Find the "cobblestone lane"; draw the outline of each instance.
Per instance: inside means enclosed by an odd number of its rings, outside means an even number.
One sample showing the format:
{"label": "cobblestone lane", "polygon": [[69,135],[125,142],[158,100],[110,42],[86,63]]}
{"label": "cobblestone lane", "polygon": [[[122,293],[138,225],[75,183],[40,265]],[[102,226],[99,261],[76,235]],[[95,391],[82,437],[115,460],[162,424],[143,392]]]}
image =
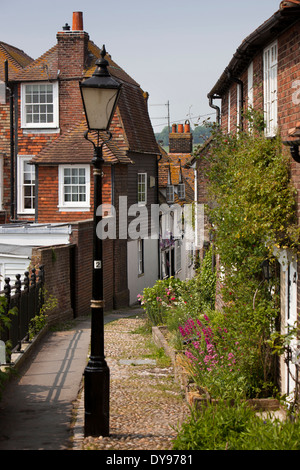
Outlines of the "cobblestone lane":
{"label": "cobblestone lane", "polygon": [[164,363],[158,358],[157,351],[152,342],[151,337],[140,333],[145,321],[142,317],[121,319],[105,325],[105,339],[106,359],[110,369],[110,437],[84,437],[83,430],[84,412],[83,391],[79,397],[75,407],[76,421],[74,428],[73,445],[73,450],[172,450],[172,440],[176,437],[178,425],[184,421],[189,412],[187,404],[178,384],[174,380],[174,373],[171,363]]}

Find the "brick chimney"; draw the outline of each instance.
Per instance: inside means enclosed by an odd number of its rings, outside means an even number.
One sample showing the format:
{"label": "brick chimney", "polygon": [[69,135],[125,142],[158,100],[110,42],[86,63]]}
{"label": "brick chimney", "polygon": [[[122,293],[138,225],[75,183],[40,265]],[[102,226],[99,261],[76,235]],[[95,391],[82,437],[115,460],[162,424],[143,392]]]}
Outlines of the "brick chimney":
{"label": "brick chimney", "polygon": [[172,131],[169,135],[169,153],[191,153],[193,148],[193,138],[192,134],[190,130],[190,124],[188,120],[184,124],[178,124],[178,126],[174,125],[172,127]]}
{"label": "brick chimney", "polygon": [[82,12],[74,12],[73,14],[72,31],[67,24],[63,27],[63,31],[57,33],[58,51],[58,68],[60,72],[60,78],[68,78],[76,76],[81,76],[88,57],[88,47],[89,35],[83,29],[83,16]]}
{"label": "brick chimney", "polygon": [[84,69],[88,61],[88,51],[89,35],[83,29],[83,17],[82,12],[73,12],[72,31],[68,24],[65,24],[61,31],[57,33],[58,57],[58,66],[60,83],[59,92],[60,126],[61,130],[65,130],[78,120],[82,119],[83,113],[83,107],[78,83],[83,76]]}

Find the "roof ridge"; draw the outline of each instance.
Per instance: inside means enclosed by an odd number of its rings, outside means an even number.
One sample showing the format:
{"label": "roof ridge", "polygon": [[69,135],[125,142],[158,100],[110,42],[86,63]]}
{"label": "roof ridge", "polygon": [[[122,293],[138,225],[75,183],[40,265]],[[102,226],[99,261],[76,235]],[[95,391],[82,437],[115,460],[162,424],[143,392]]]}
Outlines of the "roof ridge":
{"label": "roof ridge", "polygon": [[14,50],[19,52],[26,56],[30,59],[32,60],[34,59],[21,49],[13,45],[7,43],[3,41],[0,41],[0,45],[2,45],[6,50],[6,46],[7,47],[14,49]]}
{"label": "roof ridge", "polygon": [[280,9],[289,8],[294,7],[294,5],[299,6],[300,6],[300,0],[290,0],[286,1],[282,1],[280,4]]}
{"label": "roof ridge", "polygon": [[25,71],[30,68],[34,67],[35,66],[41,61],[46,57],[44,56],[46,56],[50,54],[57,48],[57,44],[56,44],[53,46],[36,59],[35,59],[23,69]]}
{"label": "roof ridge", "polygon": [[4,54],[18,69],[23,70],[24,68],[12,54],[10,53],[9,48],[18,53],[24,57],[28,58],[30,60],[34,60],[29,56],[25,53],[25,52],[18,48],[2,41],[0,41],[0,47],[4,53]]}

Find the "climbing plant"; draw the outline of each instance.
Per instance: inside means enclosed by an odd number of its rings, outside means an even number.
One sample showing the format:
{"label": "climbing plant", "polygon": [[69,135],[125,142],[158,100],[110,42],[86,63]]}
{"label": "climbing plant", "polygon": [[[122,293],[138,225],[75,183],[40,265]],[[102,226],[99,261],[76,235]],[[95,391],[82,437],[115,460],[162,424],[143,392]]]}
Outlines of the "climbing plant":
{"label": "climbing plant", "polygon": [[236,337],[247,353],[249,360],[248,366],[252,368],[255,363],[260,372],[262,381],[267,381],[270,371],[270,353],[267,343],[270,333],[276,327],[276,320],[279,310],[279,302],[276,293],[276,275],[272,281],[272,286],[262,277],[262,263],[268,259],[274,272],[276,271],[276,250],[285,248],[298,249],[299,231],[296,218],[295,191],[290,181],[288,161],[284,154],[280,138],[269,139],[265,137],[260,117],[256,114],[252,120],[252,131],[227,135],[218,130],[214,132],[213,144],[210,148],[208,173],[209,216],[212,223],[215,248],[220,260],[219,274],[226,315],[230,322],[231,334]]}

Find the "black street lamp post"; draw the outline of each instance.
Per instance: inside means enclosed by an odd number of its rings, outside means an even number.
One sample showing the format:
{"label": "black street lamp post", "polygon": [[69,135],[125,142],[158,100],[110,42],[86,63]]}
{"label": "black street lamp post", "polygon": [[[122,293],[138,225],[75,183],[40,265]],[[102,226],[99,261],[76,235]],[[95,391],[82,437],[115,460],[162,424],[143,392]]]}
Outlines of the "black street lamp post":
{"label": "black street lamp post", "polygon": [[[85,436],[109,436],[109,391],[110,371],[105,359],[104,348],[104,308],[102,240],[96,236],[96,228],[103,216],[96,211],[102,203],[102,175],[103,155],[102,151],[103,145],[111,139],[112,135],[109,131],[110,124],[114,114],[120,93],[121,85],[110,76],[107,68],[109,64],[105,57],[106,53],[105,46],[102,48],[101,57],[96,63],[97,67],[92,77],[80,83],[80,88],[88,129],[84,137],[94,145],[94,155],[92,161],[94,169],[94,206],[93,229],[93,270],[91,312],[91,351],[89,361],[84,371],[85,415]],[[88,132],[97,131],[97,143],[88,138]],[[108,140],[100,142],[100,132],[108,133]]]}

